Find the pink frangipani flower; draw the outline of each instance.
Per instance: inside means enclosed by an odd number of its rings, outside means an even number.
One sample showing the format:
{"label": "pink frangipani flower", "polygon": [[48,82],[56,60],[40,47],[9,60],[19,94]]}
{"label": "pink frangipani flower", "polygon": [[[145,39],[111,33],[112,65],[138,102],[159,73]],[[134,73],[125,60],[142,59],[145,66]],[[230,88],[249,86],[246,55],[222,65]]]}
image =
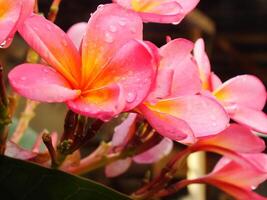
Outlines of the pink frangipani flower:
{"label": "pink frangipani flower", "polygon": [[[267,155],[262,153],[257,153],[253,154],[244,154],[240,155],[249,164],[245,165],[245,166],[237,162],[224,157],[219,161],[215,167],[212,172],[202,177],[190,180],[184,180],[173,185],[171,185],[171,189],[183,187],[190,184],[199,183],[206,183],[215,186],[234,197],[235,199],[240,200],[266,200],[267,198],[259,195],[252,191],[261,183],[267,180],[267,170],[266,166],[267,162]],[[168,190],[163,191],[161,194],[168,193]]]}
{"label": "pink frangipani flower", "polygon": [[2,48],[6,48],[10,45],[15,34],[17,30],[23,23],[26,18],[33,12],[34,4],[35,0],[0,0],[0,47]]}
{"label": "pink frangipani flower", "polygon": [[191,52],[194,46],[192,42],[184,39],[176,39],[169,42],[159,49],[159,51],[161,58],[155,83],[149,95],[143,104],[139,106],[139,110],[156,131],[165,137],[184,143],[194,143],[195,139],[209,135],[216,134],[223,130],[227,127],[229,120],[228,116],[221,105],[212,98],[202,95],[198,95],[201,91],[201,82],[199,76],[197,65],[192,58]]}
{"label": "pink frangipani flower", "polygon": [[69,37],[58,27],[41,16],[33,15],[29,17],[19,31],[22,36],[31,47],[46,61],[48,65],[34,64],[23,64],[16,67],[9,73],[9,79],[12,86],[19,94],[34,100],[46,102],[66,102],[69,108],[75,112],[86,116],[98,118],[104,120],[108,120],[123,111],[127,111],[132,109],[142,102],[147,95],[153,81],[156,69],[156,62],[153,53],[148,45],[142,41],[142,22],[139,16],[133,12],[129,12],[123,8],[115,4],[107,4],[96,11],[91,17],[87,25],[86,31],[82,41],[81,50],[81,55]]}
{"label": "pink frangipani flower", "polygon": [[250,75],[243,75],[237,76],[223,83],[220,80],[215,74],[211,72],[210,63],[207,55],[205,51],[205,47],[203,39],[196,40],[194,51],[194,56],[199,67],[200,77],[202,81],[202,86],[204,93],[213,95],[224,107],[227,112],[231,118],[235,121],[239,123],[250,127],[254,130],[264,133],[267,133],[267,116],[262,110],[266,102],[266,90],[264,85],[257,77]]}
{"label": "pink frangipani flower", "polygon": [[124,7],[128,9],[133,10],[139,14],[142,18],[144,22],[170,23],[174,23],[176,24],[180,22],[186,15],[194,9],[199,2],[199,0],[113,0],[113,2],[115,2]]}
{"label": "pink frangipani flower", "polygon": [[[109,177],[115,177],[122,174],[127,171],[133,160],[135,163],[144,164],[150,164],[154,163],[158,161],[170,153],[173,147],[173,141],[167,138],[163,138],[160,142],[151,148],[142,153],[133,156],[118,160],[106,166],[105,171],[106,176]],[[112,148],[116,147],[115,148],[123,146],[134,136],[136,129],[136,124],[137,114],[131,113],[130,113],[126,119],[118,126],[115,129],[111,144],[112,144]]]}

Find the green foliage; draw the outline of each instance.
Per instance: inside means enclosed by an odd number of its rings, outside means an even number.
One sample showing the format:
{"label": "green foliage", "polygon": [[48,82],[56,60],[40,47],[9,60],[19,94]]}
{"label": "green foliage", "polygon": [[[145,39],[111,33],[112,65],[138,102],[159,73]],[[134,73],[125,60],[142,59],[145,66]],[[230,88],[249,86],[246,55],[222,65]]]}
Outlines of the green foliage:
{"label": "green foliage", "polygon": [[17,200],[90,200],[129,200],[130,198],[107,187],[95,182],[75,176],[56,170],[46,168],[27,162],[10,158],[4,156],[0,156],[0,199]]}

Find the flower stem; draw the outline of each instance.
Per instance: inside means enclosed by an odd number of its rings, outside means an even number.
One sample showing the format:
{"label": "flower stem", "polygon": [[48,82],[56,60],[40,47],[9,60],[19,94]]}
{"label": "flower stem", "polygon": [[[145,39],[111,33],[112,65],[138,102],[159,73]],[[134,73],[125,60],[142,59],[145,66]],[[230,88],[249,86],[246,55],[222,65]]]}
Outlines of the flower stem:
{"label": "flower stem", "polygon": [[26,103],[26,105],[24,111],[22,113],[15,131],[12,136],[10,140],[16,143],[18,143],[20,141],[29,125],[29,124],[31,120],[35,115],[35,113],[34,111],[37,106],[40,103],[31,100],[27,100]]}
{"label": "flower stem", "polygon": [[61,1],[62,0],[53,0],[52,5],[51,3],[50,10],[48,16],[48,20],[49,20],[53,22],[55,21],[58,13],[59,8]]}

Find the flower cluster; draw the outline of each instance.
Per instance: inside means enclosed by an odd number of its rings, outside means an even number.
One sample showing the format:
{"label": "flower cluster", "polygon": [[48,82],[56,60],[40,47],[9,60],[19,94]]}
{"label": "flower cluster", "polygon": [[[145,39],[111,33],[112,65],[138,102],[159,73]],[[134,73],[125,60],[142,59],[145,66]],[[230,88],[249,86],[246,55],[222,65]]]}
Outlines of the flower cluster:
{"label": "flower cluster", "polygon": [[[266,102],[266,90],[263,83],[253,75],[241,75],[233,78],[223,83],[217,75],[212,72],[203,39],[198,39],[195,43],[183,38],[169,40],[163,47],[158,47],[151,42],[143,40],[143,22],[172,23],[177,24],[198,4],[199,0],[114,0],[112,4],[101,5],[91,16],[88,23],[83,22],[73,25],[66,33],[53,23],[42,16],[33,13],[34,0],[12,0],[0,1],[0,43],[2,48],[8,46],[17,30],[28,44],[42,59],[42,64],[33,64],[27,63],[16,66],[8,75],[11,86],[19,94],[29,99],[44,102],[64,102],[74,113],[99,120],[108,121],[125,112],[131,112],[123,122],[115,130],[109,153],[113,153],[118,150],[128,149],[132,146],[141,145],[135,152],[106,166],[106,174],[111,177],[116,176],[127,170],[133,160],[138,163],[154,163],[171,152],[174,141],[187,145],[188,149],[175,160],[175,163],[195,151],[212,151],[226,156],[221,159],[211,173],[203,177],[191,180],[185,180],[174,185],[164,188],[161,183],[156,181],[146,189],[158,189],[157,196],[164,196],[192,183],[208,183],[218,187],[239,199],[264,199],[251,191],[267,178],[267,156],[261,152],[265,149],[264,142],[255,134],[259,133],[267,134],[267,116],[262,110]],[[146,141],[153,141],[143,147],[136,139],[137,135],[146,137]],[[135,195],[143,195],[142,189]],[[157,133],[162,136],[157,140]]]}

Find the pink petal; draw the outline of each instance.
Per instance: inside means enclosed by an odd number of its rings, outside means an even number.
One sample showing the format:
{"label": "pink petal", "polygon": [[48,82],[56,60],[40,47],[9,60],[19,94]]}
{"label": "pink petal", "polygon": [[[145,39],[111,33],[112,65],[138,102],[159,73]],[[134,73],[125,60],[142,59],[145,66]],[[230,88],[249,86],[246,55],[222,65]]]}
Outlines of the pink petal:
{"label": "pink petal", "polygon": [[210,83],[211,89],[210,87],[211,91],[217,90],[216,89],[222,85],[222,81],[220,79],[216,74],[212,72],[210,75]]}
{"label": "pink petal", "polygon": [[143,42],[135,40],[130,40],[120,49],[105,68],[99,75],[94,82],[90,87],[95,88],[102,87],[108,84],[115,83],[120,84],[122,88],[124,94],[125,102],[125,106],[124,111],[130,110],[134,108],[142,102],[147,96],[153,82],[156,70],[156,66],[154,57],[151,52],[147,45]]}
{"label": "pink petal", "polygon": [[200,0],[177,0],[177,1],[181,6],[182,7],[184,12],[186,13],[184,14],[188,14],[190,12],[196,7]]}
{"label": "pink petal", "polygon": [[208,57],[205,51],[205,46],[203,38],[199,39],[195,42],[194,52],[194,56],[198,66],[201,80],[202,80],[203,88],[204,89],[209,89],[209,81],[211,70],[210,62]]}
{"label": "pink petal", "polygon": [[129,114],[125,120],[119,125],[116,128],[115,126],[114,133],[112,139],[112,146],[120,146],[126,144],[131,137],[135,134],[135,128],[136,130],[135,123],[137,118],[137,114],[133,113],[129,113]]}
{"label": "pink petal", "polygon": [[101,119],[101,120],[106,121],[119,114],[125,106],[125,103],[124,94],[120,85],[115,84],[111,84],[104,87],[92,90],[90,90],[85,93],[78,98],[67,102],[69,108],[75,112],[89,117]]}
{"label": "pink petal", "polygon": [[6,151],[5,150],[5,155],[13,158],[25,160],[28,160],[35,157],[37,154],[28,150],[20,148],[18,145],[12,142],[7,142]]}
{"label": "pink petal", "polygon": [[80,80],[80,66],[81,66],[79,53],[74,45],[70,39],[61,29],[51,22],[45,19],[43,16],[33,15],[28,17],[23,26],[20,27],[19,31],[22,36],[29,45],[50,65],[54,68],[70,82],[73,86],[77,88],[79,84],[78,80]]}
{"label": "pink petal", "polygon": [[222,158],[216,165],[214,169],[209,176],[217,177],[217,178],[227,182],[244,188],[251,189],[255,189],[260,183],[264,182],[267,178],[267,155],[262,153],[258,153],[256,154],[245,154],[241,155],[252,165],[246,166],[244,166],[240,164],[225,157]]}
{"label": "pink petal", "polygon": [[160,1],[150,0],[144,0],[140,1],[136,0],[114,0],[112,1],[128,9],[130,9],[136,11],[142,18],[144,22],[148,22],[167,23],[178,23],[184,18],[184,14],[183,10],[181,6],[177,1],[173,0],[166,0],[159,2]]}
{"label": "pink petal", "polygon": [[118,176],[122,174],[128,170],[130,166],[132,161],[131,158],[127,158],[123,160],[118,160],[110,164],[105,167],[105,172],[106,176],[110,178]]}
{"label": "pink petal", "polygon": [[202,148],[206,146],[212,146],[217,147],[223,149],[228,149],[241,153],[256,153],[261,152],[265,149],[265,145],[264,141],[252,133],[249,128],[236,124],[232,124],[229,127],[220,133],[211,137],[201,139],[197,142],[196,146],[198,146]]}
{"label": "pink petal", "polygon": [[[137,10],[136,10],[142,18],[144,22],[148,22],[165,23],[173,23],[177,24],[180,23],[185,16],[185,14],[182,7],[181,6],[178,2],[172,0],[168,0],[164,2],[159,4],[160,5],[153,6],[158,3],[152,2],[150,7],[149,9]],[[139,0],[134,0],[137,1]]]}
{"label": "pink petal", "polygon": [[[172,79],[165,79],[164,83],[172,81],[171,96],[175,96],[193,94],[200,92],[201,88],[201,82],[199,78],[199,74],[198,69],[196,63],[192,59],[191,52],[193,48],[193,44],[191,41],[184,39],[176,39],[171,41],[162,47],[160,49],[160,54],[162,57],[160,64],[159,71],[166,69],[170,69],[174,70],[174,74]],[[162,82],[157,82],[157,85],[163,85],[163,81],[159,80]]]}
{"label": "pink petal", "polygon": [[23,64],[16,67],[9,73],[8,77],[11,85],[17,93],[30,99],[38,101],[47,102],[62,102],[76,98],[80,95],[80,91],[71,89],[70,85],[69,85],[68,81],[52,68],[43,65],[37,64]]}
{"label": "pink petal", "polygon": [[214,179],[210,178],[202,178],[200,182],[204,182],[215,186],[220,189],[229,194],[235,198],[239,200],[266,200],[266,198],[261,196],[254,192],[245,188],[240,187],[230,183]]}
{"label": "pink petal", "polygon": [[171,89],[173,81],[174,70],[172,69],[166,68],[168,69],[159,69],[156,78],[156,80],[153,85],[151,91],[150,89],[149,95],[146,99],[146,100],[151,102],[167,97],[171,95]]}
{"label": "pink petal", "polygon": [[137,163],[150,164],[158,161],[169,154],[171,151],[173,147],[173,143],[172,140],[168,139],[169,138],[164,138],[160,143],[148,150],[140,154],[133,157],[133,160]]}
{"label": "pink petal", "polygon": [[80,47],[80,46],[82,42],[83,37],[86,31],[87,25],[87,23],[85,22],[79,22],[81,23],[77,23],[71,26],[67,32],[67,34],[74,44],[79,51]]}
{"label": "pink petal", "polygon": [[139,109],[148,121],[153,128],[160,134],[175,141],[177,141],[185,143],[193,143],[195,139],[192,131],[188,124],[184,121],[180,119],[174,117],[168,114],[155,111],[144,105],[140,106],[139,105]]}
{"label": "pink petal", "polygon": [[256,110],[242,106],[239,106],[237,104],[234,111],[231,115],[230,113],[230,117],[234,120],[239,123],[247,126],[252,128],[254,130],[258,131],[262,133],[266,133],[267,135],[267,115],[261,111]]}
{"label": "pink petal", "polygon": [[194,133],[197,138],[209,135],[217,134],[219,132],[225,129],[229,122],[229,118],[224,109],[214,100],[210,98],[204,96],[196,95],[187,96],[183,96],[175,98],[161,100],[154,104],[150,104],[149,107],[153,111],[167,114],[184,121],[191,127]]}
{"label": "pink petal", "polygon": [[240,75],[229,80],[224,83],[215,91],[214,90],[214,94],[218,100],[219,100],[223,103],[235,103],[239,105],[244,106],[258,110],[262,110],[266,102],[266,92],[265,88],[263,84],[257,77],[250,75]]}
{"label": "pink petal", "polygon": [[93,14],[88,23],[86,33],[83,40],[82,47],[82,61],[83,65],[82,72],[82,81],[84,85],[89,85],[94,79],[101,71],[111,59],[118,50],[127,42],[132,39],[142,39],[142,31],[143,27],[141,19],[138,15],[115,4],[105,4],[107,5],[100,6],[97,11]]}

